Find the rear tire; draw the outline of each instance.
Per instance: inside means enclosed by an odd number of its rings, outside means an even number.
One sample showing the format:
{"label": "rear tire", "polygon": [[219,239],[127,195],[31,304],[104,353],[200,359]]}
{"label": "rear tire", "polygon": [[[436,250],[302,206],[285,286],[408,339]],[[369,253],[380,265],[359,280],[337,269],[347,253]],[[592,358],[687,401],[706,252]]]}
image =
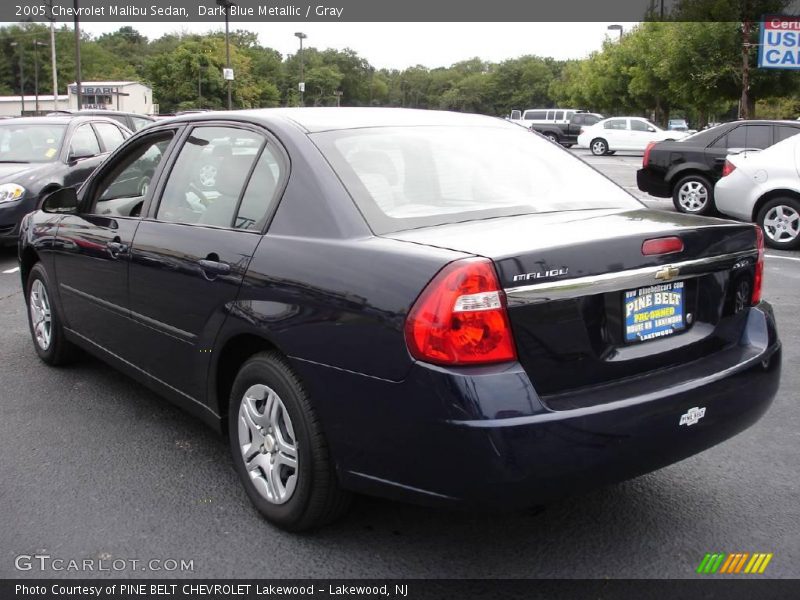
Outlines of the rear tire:
{"label": "rear tire", "polygon": [[786,250],[792,250],[800,247],[800,201],[790,197],[783,197],[770,200],[762,207],[757,216],[757,223],[762,228],[766,245],[772,248]]}
{"label": "rear tire", "polygon": [[65,365],[73,361],[77,354],[77,348],[65,338],[61,317],[53,301],[52,288],[45,270],[41,263],[36,263],[32,268],[27,280],[25,294],[29,325],[35,350],[40,359],[46,363],[53,366]]}
{"label": "rear tire", "polygon": [[340,488],[332,459],[318,418],[302,383],[283,357],[276,352],[264,352],[255,355],[242,366],[233,384],[229,406],[229,435],[234,465],[249,498],[262,515],[273,524],[288,531],[306,531],[329,523],[341,516],[349,506],[352,495]]}
{"label": "rear tire", "polygon": [[697,174],[692,174],[680,179],[673,188],[673,203],[677,211],[685,214],[706,215],[714,214],[713,186],[707,177]]}
{"label": "rear tire", "polygon": [[601,138],[595,138],[590,144],[590,149],[593,155],[598,156],[602,156],[609,152],[608,145],[605,139]]}

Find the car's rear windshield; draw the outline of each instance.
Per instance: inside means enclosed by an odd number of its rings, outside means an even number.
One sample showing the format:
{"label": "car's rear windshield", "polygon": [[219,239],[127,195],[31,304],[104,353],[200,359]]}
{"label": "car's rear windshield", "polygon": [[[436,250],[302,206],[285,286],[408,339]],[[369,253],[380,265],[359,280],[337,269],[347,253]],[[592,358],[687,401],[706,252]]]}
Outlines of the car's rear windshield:
{"label": "car's rear windshield", "polygon": [[51,162],[57,159],[67,125],[57,124],[17,124],[12,122],[7,124],[0,124],[0,162],[25,163],[36,163]]}
{"label": "car's rear windshield", "polygon": [[380,234],[422,227],[514,215],[587,209],[640,208],[641,204],[626,192],[567,151],[528,130],[507,124],[498,126],[472,127],[433,126],[370,128],[321,132],[310,135],[349,191],[374,232]]}

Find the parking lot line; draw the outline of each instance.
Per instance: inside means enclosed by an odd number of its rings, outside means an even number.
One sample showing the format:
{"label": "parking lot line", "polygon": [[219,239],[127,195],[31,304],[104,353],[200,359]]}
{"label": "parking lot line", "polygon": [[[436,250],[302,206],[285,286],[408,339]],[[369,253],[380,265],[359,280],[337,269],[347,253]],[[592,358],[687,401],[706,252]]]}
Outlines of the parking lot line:
{"label": "parking lot line", "polygon": [[795,261],[799,261],[800,263],[800,258],[796,257],[791,257],[779,255],[775,255],[767,254],[764,256],[771,258],[776,258]]}
{"label": "parking lot line", "polygon": [[3,271],[4,274],[10,274],[18,272],[20,268],[18,267],[13,267],[15,268],[8,269]]}

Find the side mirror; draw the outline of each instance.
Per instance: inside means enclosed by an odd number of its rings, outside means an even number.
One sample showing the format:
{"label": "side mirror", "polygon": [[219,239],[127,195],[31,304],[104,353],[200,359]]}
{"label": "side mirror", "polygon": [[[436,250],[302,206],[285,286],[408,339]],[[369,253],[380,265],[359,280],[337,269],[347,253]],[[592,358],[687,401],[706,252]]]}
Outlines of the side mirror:
{"label": "side mirror", "polygon": [[647,131],[652,133],[656,132],[656,129],[652,127],[648,127]]}
{"label": "side mirror", "polygon": [[51,193],[44,198],[42,205],[42,210],[47,213],[66,214],[72,214],[76,212],[78,207],[78,199],[76,189],[69,187],[65,187],[57,190]]}

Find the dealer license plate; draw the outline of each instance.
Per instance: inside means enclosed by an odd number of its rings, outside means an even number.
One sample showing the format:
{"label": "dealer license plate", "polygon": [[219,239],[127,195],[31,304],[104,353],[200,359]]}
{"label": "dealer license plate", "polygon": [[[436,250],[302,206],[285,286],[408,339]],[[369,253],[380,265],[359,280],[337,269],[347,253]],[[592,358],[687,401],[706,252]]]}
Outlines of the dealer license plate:
{"label": "dealer license plate", "polygon": [[624,338],[626,342],[640,342],[672,335],[686,329],[684,310],[684,282],[675,282],[655,285],[624,292],[623,309],[625,317],[624,328]]}

